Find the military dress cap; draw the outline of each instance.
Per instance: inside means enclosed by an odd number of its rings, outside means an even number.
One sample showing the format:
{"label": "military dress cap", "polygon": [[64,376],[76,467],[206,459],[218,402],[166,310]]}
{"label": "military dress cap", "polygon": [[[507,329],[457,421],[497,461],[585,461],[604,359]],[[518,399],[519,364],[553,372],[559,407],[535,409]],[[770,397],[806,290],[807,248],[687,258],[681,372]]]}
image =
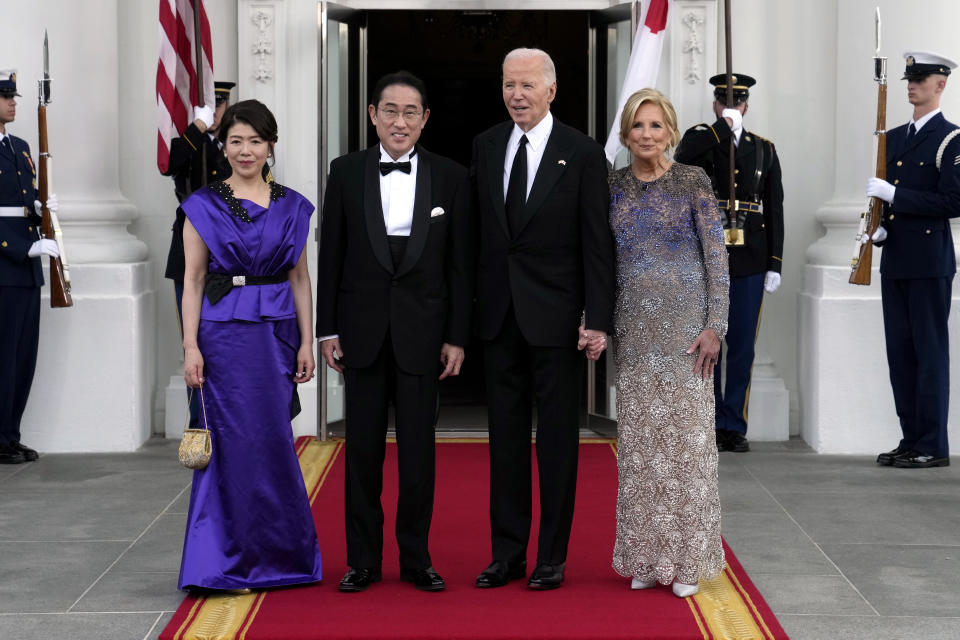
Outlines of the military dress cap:
{"label": "military dress cap", "polygon": [[237,83],[225,81],[215,81],[215,100],[217,104],[229,101],[231,90]]}
{"label": "military dress cap", "polygon": [[22,95],[17,92],[16,82],[17,76],[16,69],[7,69],[5,70],[0,70],[0,96],[6,97],[8,98]]}
{"label": "military dress cap", "polygon": [[[742,74],[734,73],[732,75],[734,100],[738,103],[743,101],[749,98],[749,88],[756,84],[756,80],[749,76]],[[727,97],[727,77],[725,72],[714,76],[709,79],[709,83],[715,87],[714,94],[715,98],[724,104]]]}
{"label": "military dress cap", "polygon": [[906,61],[906,65],[903,78],[907,80],[920,79],[932,74],[950,75],[952,69],[957,67],[957,62],[942,55],[927,51],[908,51],[903,54]]}

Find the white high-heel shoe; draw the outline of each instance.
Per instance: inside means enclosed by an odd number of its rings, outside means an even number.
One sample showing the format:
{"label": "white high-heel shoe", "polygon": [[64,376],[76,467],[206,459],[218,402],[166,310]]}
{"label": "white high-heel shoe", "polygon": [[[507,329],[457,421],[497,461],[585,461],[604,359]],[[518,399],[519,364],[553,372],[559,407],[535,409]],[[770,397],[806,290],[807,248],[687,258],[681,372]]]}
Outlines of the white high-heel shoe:
{"label": "white high-heel shoe", "polygon": [[636,590],[641,590],[648,589],[652,588],[656,586],[656,580],[643,580],[637,577],[633,577],[631,584],[631,589]]}
{"label": "white high-heel shoe", "polygon": [[672,590],[675,596],[682,598],[686,598],[697,594],[699,590],[699,584],[690,585],[675,581],[672,585]]}

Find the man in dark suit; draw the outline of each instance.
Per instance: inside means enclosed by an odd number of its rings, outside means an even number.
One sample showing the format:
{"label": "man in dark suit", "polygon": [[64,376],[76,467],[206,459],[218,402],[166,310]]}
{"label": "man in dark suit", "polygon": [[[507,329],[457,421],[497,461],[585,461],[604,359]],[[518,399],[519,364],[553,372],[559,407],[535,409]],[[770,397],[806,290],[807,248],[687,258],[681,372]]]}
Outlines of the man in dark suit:
{"label": "man in dark suit", "polygon": [[[40,255],[59,257],[59,248],[55,240],[40,239],[40,204],[36,199],[36,173],[27,142],[8,133],[5,126],[15,120],[17,91],[15,70],[0,71],[0,464],[16,464],[38,460],[38,452],[21,443],[21,421],[33,381],[39,344],[40,288],[44,284]],[[51,194],[47,202],[48,209],[57,211],[56,197]]]}
{"label": "man in dark suit", "polygon": [[381,578],[384,515],[380,500],[389,402],[395,407],[399,476],[396,534],[400,553],[401,578],[426,591],[442,591],[445,582],[433,568],[427,547],[433,505],[435,462],[434,430],[438,408],[438,380],[459,373],[470,331],[474,263],[470,190],[467,169],[416,144],[430,114],[424,85],[417,77],[403,71],[381,77],[374,89],[368,111],[380,144],[333,160],[324,200],[319,261],[317,327],[323,357],[329,366],[344,375],[346,391],[346,530],[348,571],[339,584],[340,591],[360,592]]}
{"label": "man in dark suit", "polygon": [[[715,87],[713,108],[718,119],[712,124],[702,123],[686,131],[675,154],[677,162],[701,166],[710,177],[721,209],[729,209],[729,148],[731,136],[735,138],[735,186],[737,205],[736,219],[725,222],[730,278],[728,325],[725,356],[718,360],[714,378],[716,443],[719,451],[747,452],[750,448],[746,438],[748,404],[755,343],[760,321],[764,292],[773,294],[780,286],[784,237],[783,194],[780,163],[773,143],[752,132],[745,131],[742,121],[749,108],[749,89],[757,81],[745,74],[733,74],[733,105],[727,105],[727,74],[718,74],[708,80]],[[721,385],[722,360],[726,361],[725,384]],[[742,233],[742,243],[735,238]]]}
{"label": "man in dark suit", "polygon": [[[232,82],[215,81],[215,106],[194,107],[194,120],[185,130],[181,136],[171,140],[168,170],[163,175],[173,177],[176,197],[180,203],[197,189],[209,183],[226,179],[233,173],[230,165],[221,149],[222,145],[216,136],[220,121],[229,103],[231,90],[236,84]],[[185,266],[183,239],[185,213],[178,207],[173,225],[164,278],[173,280],[179,327],[182,337],[182,303]],[[189,428],[197,428],[199,423],[199,402],[188,387],[187,391],[189,406]]]}
{"label": "man in dark suit", "polygon": [[578,455],[578,424],[583,360],[577,349],[588,345],[588,357],[599,357],[611,327],[614,292],[614,246],[608,222],[609,197],[605,156],[599,144],[555,119],[548,109],[556,94],[556,71],[548,54],[535,48],[510,51],[503,62],[503,99],[511,118],[474,138],[471,174],[479,210],[481,244],[477,295],[479,336],[484,342],[490,442],[492,563],[475,580],[478,587],[497,587],[526,576],[526,555],[531,523],[531,408],[534,397],[537,405],[536,448],[539,474],[541,515],[536,566],[527,585],[534,589],[553,589],[562,584],[574,508]]}
{"label": "man in dark suit", "polygon": [[866,194],[886,202],[882,224],[872,237],[874,244],[883,247],[880,268],[885,339],[892,390],[903,436],[897,447],[878,456],[877,464],[905,468],[949,466],[947,419],[949,400],[949,339],[948,320],[956,263],[949,219],[960,216],[960,128],[946,120],[938,107],[948,76],[957,63],[936,53],[907,52],[904,79],[908,80],[908,99],[914,108],[911,122],[888,131],[886,142],[886,180],[869,178]]}

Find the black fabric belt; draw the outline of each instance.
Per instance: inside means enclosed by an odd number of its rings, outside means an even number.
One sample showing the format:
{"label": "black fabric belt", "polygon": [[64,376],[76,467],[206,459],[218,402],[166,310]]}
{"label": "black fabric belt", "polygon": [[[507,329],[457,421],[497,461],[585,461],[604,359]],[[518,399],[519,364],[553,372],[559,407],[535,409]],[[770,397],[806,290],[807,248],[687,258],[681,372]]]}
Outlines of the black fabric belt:
{"label": "black fabric belt", "polygon": [[205,279],[204,292],[211,304],[216,304],[235,287],[243,286],[285,283],[289,278],[289,271],[265,276],[234,276],[216,273],[208,273]]}
{"label": "black fabric belt", "polygon": [[[761,209],[761,204],[747,201],[737,201],[737,211],[744,211],[754,213],[758,213]],[[729,208],[729,203],[727,199],[718,199],[718,205],[720,209],[725,209]]]}

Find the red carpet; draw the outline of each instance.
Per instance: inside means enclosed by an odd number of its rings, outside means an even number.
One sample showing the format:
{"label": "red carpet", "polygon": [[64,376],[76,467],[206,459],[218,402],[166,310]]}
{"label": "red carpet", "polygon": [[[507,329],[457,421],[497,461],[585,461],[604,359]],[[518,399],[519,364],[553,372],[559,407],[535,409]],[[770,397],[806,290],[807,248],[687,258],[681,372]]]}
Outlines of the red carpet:
{"label": "red carpet", "polygon": [[[576,509],[564,587],[550,592],[533,592],[521,580],[499,589],[480,590],[472,586],[475,576],[490,560],[488,509],[488,459],[486,442],[440,441],[437,448],[437,489],[430,548],[435,567],[448,583],[446,592],[426,594],[399,580],[393,518],[396,501],[396,446],[388,446],[383,502],[386,512],[383,581],[361,594],[340,594],[335,587],[346,569],[343,523],[343,466],[341,442],[322,443],[304,438],[298,441],[298,450],[313,505],[324,563],[324,580],[321,584],[236,596],[187,597],[161,636],[161,640],[214,639],[262,640],[353,639],[465,640],[470,639],[693,639],[779,640],[788,637],[728,547],[728,569],[717,580],[701,583],[701,592],[692,599],[677,599],[666,586],[636,592],[610,568],[615,529],[616,469],[614,446],[609,442],[584,442],[580,448],[580,469]],[[528,566],[535,562],[536,533],[532,531]]]}

